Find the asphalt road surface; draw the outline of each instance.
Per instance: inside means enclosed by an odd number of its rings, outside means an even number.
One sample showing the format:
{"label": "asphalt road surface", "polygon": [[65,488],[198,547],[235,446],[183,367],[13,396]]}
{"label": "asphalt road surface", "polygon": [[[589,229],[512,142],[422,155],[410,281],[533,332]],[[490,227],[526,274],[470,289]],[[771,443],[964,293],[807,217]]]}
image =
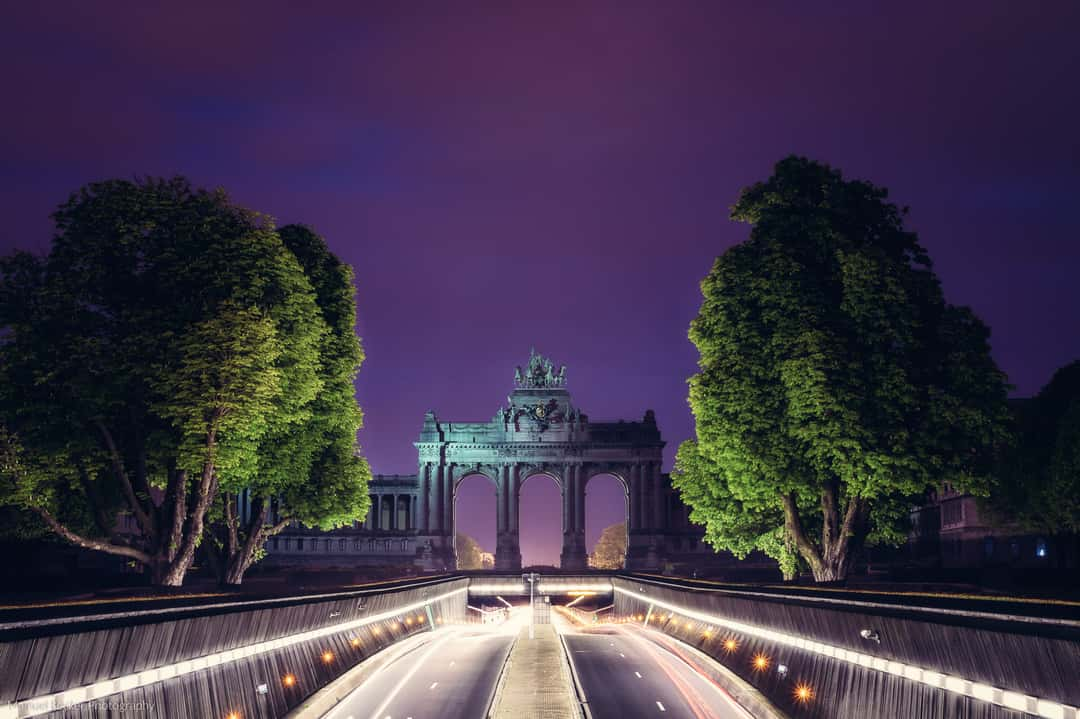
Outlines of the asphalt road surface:
{"label": "asphalt road surface", "polygon": [[398,658],[378,671],[327,714],[324,719],[477,719],[484,716],[504,662],[513,642],[514,635],[478,627],[474,629],[447,630],[444,635]]}
{"label": "asphalt road surface", "polygon": [[[431,640],[403,652],[378,670],[323,718],[327,719],[483,719],[524,613],[517,613],[504,625],[447,628],[430,636]],[[644,716],[659,719],[753,719],[722,690],[680,657],[651,641],[638,629],[614,624],[581,630],[555,616],[556,625],[564,637],[574,670],[582,688],[592,719],[637,719]]]}
{"label": "asphalt road surface", "polygon": [[643,717],[662,719],[751,719],[750,715],[709,679],[701,675],[683,660],[628,628],[610,626],[578,632],[563,631],[567,647],[593,719],[625,719]]}

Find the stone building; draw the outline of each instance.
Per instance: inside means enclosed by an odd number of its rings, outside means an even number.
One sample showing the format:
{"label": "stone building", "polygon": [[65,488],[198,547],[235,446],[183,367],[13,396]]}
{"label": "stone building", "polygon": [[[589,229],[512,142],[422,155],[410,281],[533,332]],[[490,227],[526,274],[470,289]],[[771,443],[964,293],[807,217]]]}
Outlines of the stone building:
{"label": "stone building", "polygon": [[545,475],[556,481],[562,498],[562,568],[583,569],[586,565],[584,489],[592,477],[603,474],[614,476],[625,490],[627,513],[627,568],[658,569],[680,563],[697,565],[717,557],[701,540],[702,530],[688,521],[688,509],[679,499],[662,467],[663,442],[653,411],[647,410],[640,420],[593,421],[573,404],[566,383],[566,369],[533,352],[527,366],[515,368],[513,391],[489,421],[462,422],[442,420],[432,410],[425,414],[417,442],[418,468],[414,475],[375,475],[370,485],[372,508],[364,522],[330,533],[291,528],[267,543],[268,565],[347,567],[375,564],[412,565],[429,570],[455,568],[455,494],[462,479],[475,475],[485,476],[495,487],[497,523],[496,570],[514,571],[521,568],[519,526],[521,485],[529,476]]}

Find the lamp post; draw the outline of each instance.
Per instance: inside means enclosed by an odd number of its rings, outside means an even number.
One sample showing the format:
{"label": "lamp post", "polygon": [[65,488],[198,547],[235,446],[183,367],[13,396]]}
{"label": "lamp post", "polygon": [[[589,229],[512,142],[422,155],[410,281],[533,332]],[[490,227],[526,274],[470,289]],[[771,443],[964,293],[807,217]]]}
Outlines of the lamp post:
{"label": "lamp post", "polygon": [[534,601],[534,591],[536,582],[540,580],[540,575],[534,572],[528,573],[522,575],[523,580],[529,582],[530,588],[530,599],[529,640],[534,639],[534,622],[535,618]]}

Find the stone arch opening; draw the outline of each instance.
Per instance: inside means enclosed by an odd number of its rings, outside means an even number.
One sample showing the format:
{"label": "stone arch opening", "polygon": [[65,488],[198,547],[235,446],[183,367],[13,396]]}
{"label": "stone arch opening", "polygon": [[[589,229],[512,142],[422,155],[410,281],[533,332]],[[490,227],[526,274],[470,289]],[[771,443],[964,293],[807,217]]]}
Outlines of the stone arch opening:
{"label": "stone arch opening", "polygon": [[534,471],[521,478],[520,494],[519,537],[522,567],[559,567],[563,544],[562,529],[562,480],[553,473]]}
{"label": "stone arch opening", "polygon": [[629,484],[621,475],[610,472],[599,472],[589,476],[585,483],[584,514],[585,546],[588,553],[588,563],[591,568],[612,570],[625,568],[629,531]]}
{"label": "stone arch opening", "polygon": [[453,509],[454,543],[457,568],[467,570],[492,569],[497,539],[497,481],[484,472],[472,471],[466,473],[456,481],[453,494]]}

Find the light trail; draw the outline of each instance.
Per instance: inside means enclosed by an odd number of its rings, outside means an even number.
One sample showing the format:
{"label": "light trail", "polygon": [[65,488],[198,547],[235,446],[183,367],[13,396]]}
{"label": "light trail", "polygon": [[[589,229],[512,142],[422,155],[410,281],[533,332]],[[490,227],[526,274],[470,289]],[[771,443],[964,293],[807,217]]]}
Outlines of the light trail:
{"label": "light trail", "polygon": [[[452,635],[448,635],[436,641],[432,645],[410,668],[387,694],[382,702],[371,715],[372,719],[380,719],[386,709],[392,702],[405,685],[419,670],[427,659],[443,644],[450,639]],[[331,713],[324,719],[330,719]]]}

